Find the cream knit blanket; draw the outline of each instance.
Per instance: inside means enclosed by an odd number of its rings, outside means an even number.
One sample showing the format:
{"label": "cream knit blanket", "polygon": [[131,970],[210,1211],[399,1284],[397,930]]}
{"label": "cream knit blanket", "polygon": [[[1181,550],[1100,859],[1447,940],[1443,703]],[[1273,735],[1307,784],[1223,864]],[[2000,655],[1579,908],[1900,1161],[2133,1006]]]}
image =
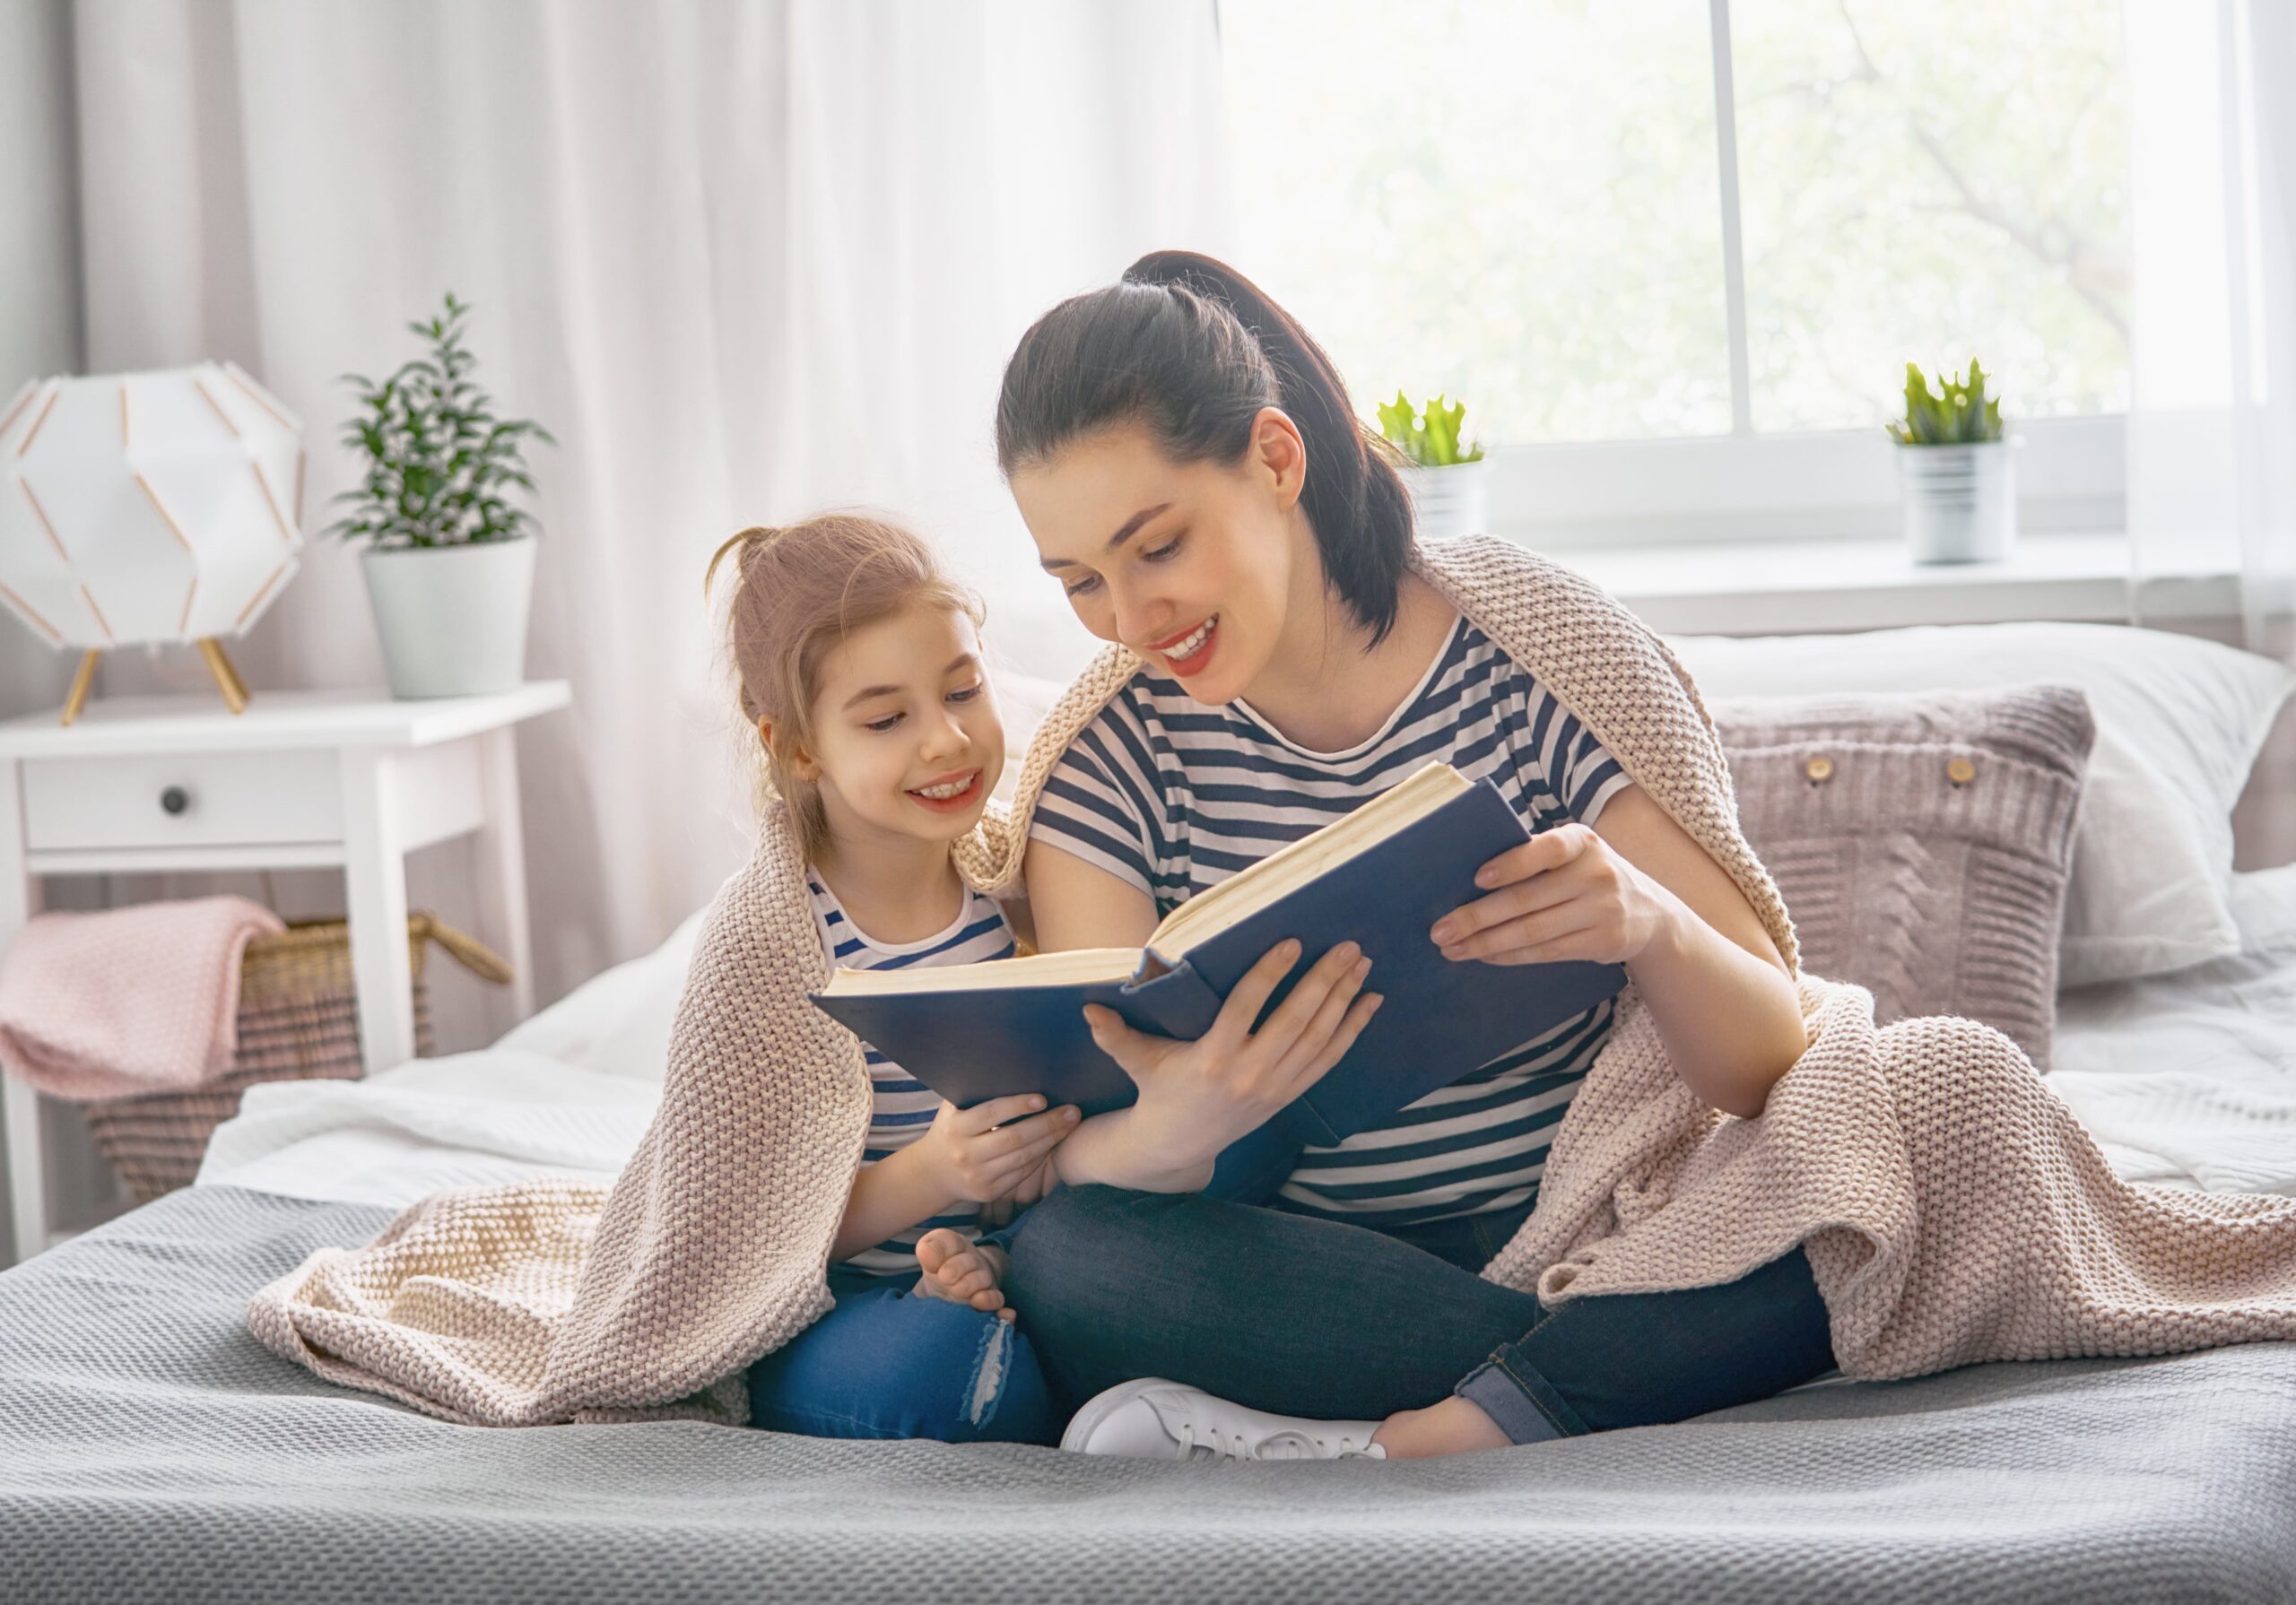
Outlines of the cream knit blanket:
{"label": "cream knit blanket", "polygon": [[[1557,1130],[1535,1211],[1483,1275],[1547,1300],[1719,1284],[1805,1244],[1848,1375],[1907,1377],[1978,1360],[2155,1354],[2296,1335],[2296,1199],[2121,1184],[2075,1117],[2005,1035],[1957,1018],[1911,1019],[1878,1030],[1864,989],[1798,976],[1811,1045],[1752,1122],[1704,1107],[1674,1073],[1654,1021],[1630,985],[1608,1041]],[[791,831],[769,811],[752,861],[721,889],[702,929],[674,1025],[660,1111],[613,1189],[560,1179],[442,1193],[410,1207],[364,1247],[321,1249],[252,1298],[248,1325],[267,1346],[333,1381],[387,1394],[457,1423],[505,1426],[695,1418],[737,1425],[748,1418],[744,1370],[827,1310],[826,1257],[859,1158],[870,1095],[859,1045],[804,998],[826,975]],[[1692,682],[1657,638],[1607,594],[1556,564],[1491,538],[1422,547],[1416,568],[1590,728],[1638,784],[1731,874],[1797,972],[1793,929],[1774,885],[1742,837],[1724,755]],[[992,893],[1013,887],[1030,815],[1054,759],[1139,664],[1112,646],[1069,689],[1025,756],[1014,809],[990,817],[957,853],[967,882]]]}

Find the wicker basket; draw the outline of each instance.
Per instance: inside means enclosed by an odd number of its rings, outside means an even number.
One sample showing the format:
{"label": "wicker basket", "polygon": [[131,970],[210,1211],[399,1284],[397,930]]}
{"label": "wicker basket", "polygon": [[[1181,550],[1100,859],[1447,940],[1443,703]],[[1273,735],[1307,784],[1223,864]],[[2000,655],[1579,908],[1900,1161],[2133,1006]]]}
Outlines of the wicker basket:
{"label": "wicker basket", "polygon": [[[253,938],[244,950],[234,1063],[228,1072],[195,1089],[96,1101],[82,1106],[96,1143],[126,1184],[139,1205],[192,1182],[214,1127],[237,1114],[245,1089],[258,1082],[308,1079],[359,1079],[362,1074],[347,924],[341,920],[293,922],[283,933]],[[416,1053],[427,1056],[433,1045],[423,968],[430,941],[435,941],[474,974],[499,985],[511,978],[504,961],[471,937],[419,912],[407,919]]]}

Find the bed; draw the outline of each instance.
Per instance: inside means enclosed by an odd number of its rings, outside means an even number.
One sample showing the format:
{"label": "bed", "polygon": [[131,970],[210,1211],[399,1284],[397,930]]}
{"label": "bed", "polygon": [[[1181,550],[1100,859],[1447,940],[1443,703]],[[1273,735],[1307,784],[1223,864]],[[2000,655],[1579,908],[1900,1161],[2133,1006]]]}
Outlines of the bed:
{"label": "bed", "polygon": [[[196,1183],[0,1274],[0,1594],[20,1600],[590,1600],[1400,1601],[2296,1601],[2296,1344],[2257,1344],[2159,1359],[1988,1365],[1888,1385],[1828,1376],[1770,1400],[1684,1422],[1432,1462],[1165,1466],[1021,1447],[825,1442],[689,1423],[500,1431],[451,1426],[382,1398],[332,1386],[263,1349],[244,1328],[247,1295],[321,1245],[356,1244],[425,1193],[558,1172],[610,1181],[647,1126],[698,915],[653,953],[605,972],[483,1051],[411,1063],[367,1080],[258,1086],[213,1141]],[[2296,864],[2230,876],[2231,951],[2173,972],[2078,986],[2057,995],[2052,1078],[2129,1180],[2296,1193]]]}
{"label": "bed", "polygon": [[[1434,1463],[1196,1467],[1089,1459],[1025,1447],[822,1442],[691,1424],[500,1431],[451,1427],[383,1399],[335,1388],[264,1351],[241,1323],[246,1292],[321,1245],[358,1242],[424,1192],[561,1170],[610,1177],[645,1127],[691,921],[654,954],[605,974],[483,1052],[413,1063],[366,1082],[260,1088],[219,1136],[197,1182],[0,1276],[0,1577],[23,1600],[517,1599],[1257,1600],[2290,1600],[2296,1586],[2296,1345],[2266,1344],[2153,1360],[1982,1366],[1900,1384],[1833,1378],[1691,1422]],[[2130,1178],[2296,1192],[2296,865],[2234,878],[2243,951],[2180,974],[2071,992],[2060,1007],[2056,1080]]]}

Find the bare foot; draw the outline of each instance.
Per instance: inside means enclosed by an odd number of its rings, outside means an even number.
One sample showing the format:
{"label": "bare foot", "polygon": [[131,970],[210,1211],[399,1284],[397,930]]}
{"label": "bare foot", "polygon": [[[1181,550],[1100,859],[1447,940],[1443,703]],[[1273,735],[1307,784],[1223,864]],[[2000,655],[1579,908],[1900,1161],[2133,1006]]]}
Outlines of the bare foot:
{"label": "bare foot", "polygon": [[943,1228],[926,1233],[918,1243],[917,1254],[924,1273],[912,1290],[913,1296],[941,1298],[965,1305],[985,1313],[993,1312],[1004,1321],[1015,1320],[1017,1312],[1004,1305],[1000,1285],[1009,1262],[1001,1248],[971,1243],[953,1229]]}
{"label": "bare foot", "polygon": [[1425,1409],[1401,1411],[1388,1417],[1371,1440],[1384,1448],[1390,1460],[1432,1457],[1509,1447],[1510,1442],[1480,1407],[1456,1394]]}

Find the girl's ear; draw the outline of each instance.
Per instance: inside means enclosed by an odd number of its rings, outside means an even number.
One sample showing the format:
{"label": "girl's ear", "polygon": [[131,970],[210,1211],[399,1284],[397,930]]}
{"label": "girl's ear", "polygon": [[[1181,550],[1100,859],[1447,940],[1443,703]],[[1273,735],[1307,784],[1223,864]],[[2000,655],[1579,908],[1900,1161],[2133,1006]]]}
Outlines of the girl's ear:
{"label": "girl's ear", "polygon": [[[786,756],[792,771],[805,783],[811,785],[818,784],[821,776],[821,767],[817,760],[800,745]],[[777,744],[773,723],[770,717],[761,716],[757,721],[757,728],[761,742],[769,751],[778,757],[782,756]]]}

